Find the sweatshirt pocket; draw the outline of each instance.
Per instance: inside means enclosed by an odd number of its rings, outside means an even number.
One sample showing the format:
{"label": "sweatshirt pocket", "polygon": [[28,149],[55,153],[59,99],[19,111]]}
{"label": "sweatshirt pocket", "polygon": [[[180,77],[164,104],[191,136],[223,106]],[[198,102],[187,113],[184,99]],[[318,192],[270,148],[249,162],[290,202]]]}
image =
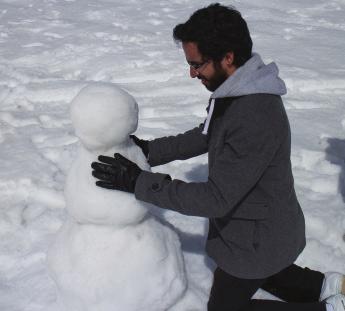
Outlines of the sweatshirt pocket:
{"label": "sweatshirt pocket", "polygon": [[231,218],[229,218],[227,223],[220,233],[224,241],[232,248],[237,248],[253,252],[257,250],[260,245],[262,241],[261,234],[260,234],[262,226],[264,226],[265,221],[269,216],[269,206],[265,204],[257,203],[244,203],[232,214]]}
{"label": "sweatshirt pocket", "polygon": [[231,218],[236,219],[260,220],[262,220],[268,218],[269,214],[269,207],[267,204],[263,203],[243,203],[232,213]]}

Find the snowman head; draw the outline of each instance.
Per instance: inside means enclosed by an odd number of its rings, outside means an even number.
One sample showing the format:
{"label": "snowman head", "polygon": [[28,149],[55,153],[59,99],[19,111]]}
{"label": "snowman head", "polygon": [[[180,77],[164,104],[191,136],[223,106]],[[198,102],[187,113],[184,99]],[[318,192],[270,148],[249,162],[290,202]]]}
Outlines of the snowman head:
{"label": "snowman head", "polygon": [[93,83],[83,88],[72,101],[71,106],[71,117],[72,123],[75,129],[75,133],[85,147],[90,151],[97,150],[106,150],[114,146],[119,145],[128,140],[128,135],[136,131],[138,122],[138,106],[134,98],[129,94],[114,84],[106,83]]}

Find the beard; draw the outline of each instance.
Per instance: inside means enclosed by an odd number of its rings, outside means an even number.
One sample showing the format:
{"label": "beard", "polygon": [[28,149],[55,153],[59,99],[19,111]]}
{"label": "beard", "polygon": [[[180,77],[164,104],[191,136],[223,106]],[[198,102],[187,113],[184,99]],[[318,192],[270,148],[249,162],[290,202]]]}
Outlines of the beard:
{"label": "beard", "polygon": [[213,92],[229,77],[223,68],[222,69],[220,63],[216,62],[214,64],[214,68],[215,70],[213,76],[207,78],[201,74],[198,75],[198,79],[202,80],[202,82],[207,89],[212,92]]}

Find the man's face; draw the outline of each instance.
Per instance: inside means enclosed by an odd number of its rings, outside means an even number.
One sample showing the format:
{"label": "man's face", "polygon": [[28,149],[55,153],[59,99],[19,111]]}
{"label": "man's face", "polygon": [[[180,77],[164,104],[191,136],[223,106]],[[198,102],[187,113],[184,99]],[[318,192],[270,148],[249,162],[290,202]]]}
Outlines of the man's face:
{"label": "man's face", "polygon": [[[204,58],[200,53],[196,44],[192,42],[183,42],[182,44],[185,55],[187,61],[190,66],[190,75],[192,78],[196,78],[200,79],[202,83],[208,90],[212,92],[216,90],[230,75],[225,71],[220,62],[215,62],[212,60],[208,60]],[[199,67],[196,69],[193,67]]]}

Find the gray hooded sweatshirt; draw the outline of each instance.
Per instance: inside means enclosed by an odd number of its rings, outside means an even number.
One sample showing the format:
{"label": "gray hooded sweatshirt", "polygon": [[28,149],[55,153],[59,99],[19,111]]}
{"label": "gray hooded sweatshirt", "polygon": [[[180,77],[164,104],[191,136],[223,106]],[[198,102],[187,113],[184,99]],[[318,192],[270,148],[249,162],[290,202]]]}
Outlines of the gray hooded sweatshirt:
{"label": "gray hooded sweatshirt", "polygon": [[267,65],[264,64],[259,54],[253,53],[252,59],[250,59],[222,84],[216,90],[211,96],[211,101],[208,116],[205,122],[205,126],[202,134],[207,134],[207,132],[214,108],[214,103],[216,98],[237,97],[253,94],[261,94],[286,95],[286,87],[284,81],[279,78],[279,71],[277,66],[274,62]]}
{"label": "gray hooded sweatshirt", "polygon": [[182,134],[155,139],[149,143],[150,166],[160,165],[177,159],[183,160],[208,152],[208,179],[203,182],[187,182],[176,179],[171,179],[169,175],[144,171],[139,175],[135,189],[135,195],[137,199],[187,215],[205,217],[209,218],[209,230],[206,251],[221,269],[236,277],[250,279],[266,278],[280,271],[293,263],[305,246],[305,232],[304,217],[296,197],[290,159],[290,127],[280,95],[287,93],[284,83],[278,76],[278,70],[275,64],[264,65],[259,55],[254,54],[252,58],[231,76],[212,94],[208,117],[204,124]]}

